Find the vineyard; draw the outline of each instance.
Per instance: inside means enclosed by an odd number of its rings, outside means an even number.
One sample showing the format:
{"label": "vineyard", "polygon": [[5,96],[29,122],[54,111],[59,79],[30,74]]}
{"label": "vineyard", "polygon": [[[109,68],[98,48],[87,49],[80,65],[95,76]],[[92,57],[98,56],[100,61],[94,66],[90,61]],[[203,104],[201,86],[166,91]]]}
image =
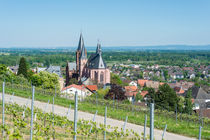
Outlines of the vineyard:
{"label": "vineyard", "polygon": [[[167,131],[170,132],[198,138],[199,132],[199,127],[202,126],[202,139],[210,139],[210,119],[201,117],[197,115],[193,114],[187,114],[177,113],[173,111],[168,111],[165,109],[161,110],[155,110],[154,127],[163,130],[167,123]],[[124,104],[117,101],[92,98],[86,98],[85,100],[79,101],[78,106],[78,110],[83,110],[81,111],[89,112],[94,114],[97,109],[98,111],[98,115],[104,115],[105,106],[109,106],[108,107],[107,117],[125,121],[126,116],[128,116],[128,122],[140,125],[144,125],[145,114],[149,117],[149,109],[130,104]],[[31,97],[31,87],[24,85],[11,85],[10,83],[6,83],[6,93],[10,94],[15,93],[16,96],[21,96],[26,98]],[[55,95],[55,91],[49,92],[40,89],[40,90],[36,91],[36,100],[47,102],[48,100],[52,100],[53,95]],[[67,99],[59,97],[59,94],[57,93],[55,104],[60,105],[68,108],[70,103],[74,108],[74,101]],[[132,134],[139,138],[140,133],[138,134]],[[149,118],[147,121],[147,126],[149,126]],[[107,137],[112,136],[111,132]],[[98,127],[102,130],[104,128]],[[63,127],[59,128],[60,129]]]}
{"label": "vineyard", "polygon": [[[74,129],[73,131],[74,123],[74,122],[68,120],[67,117],[62,117],[55,115],[52,113],[46,113],[36,108],[35,107],[34,114],[33,139],[41,140],[50,139],[72,139],[75,134]],[[1,124],[1,138],[2,136],[2,132],[4,129],[4,138],[7,139],[29,139],[30,135],[30,116],[31,112],[30,108],[29,108],[25,106],[19,106],[16,104],[9,103],[11,104],[5,104],[5,124],[3,127]],[[79,120],[77,126],[77,138],[80,139],[102,139],[104,134],[105,128],[103,124],[96,124],[95,122],[91,121]],[[107,132],[108,130],[106,137],[108,139],[140,139],[140,136],[136,133],[135,132],[126,130],[125,133],[123,130],[119,131],[117,127],[113,128],[109,126],[107,126]],[[0,109],[2,110],[2,106]]]}

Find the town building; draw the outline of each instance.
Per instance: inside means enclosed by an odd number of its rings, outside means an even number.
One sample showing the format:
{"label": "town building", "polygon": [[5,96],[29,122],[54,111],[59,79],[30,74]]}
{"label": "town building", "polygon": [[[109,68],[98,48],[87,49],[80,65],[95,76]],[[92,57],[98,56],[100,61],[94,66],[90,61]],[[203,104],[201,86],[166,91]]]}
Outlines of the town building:
{"label": "town building", "polygon": [[108,69],[106,64],[102,57],[102,55],[101,44],[98,43],[97,45],[96,52],[90,55],[90,56],[88,59],[87,52],[87,51],[85,47],[83,37],[81,33],[80,36],[78,47],[76,51],[76,62],[70,62],[72,63],[67,62],[66,71],[66,85],[70,84],[68,82],[73,78],[75,78],[82,83],[86,83],[89,84],[89,82],[85,82],[85,81],[89,81],[92,83],[101,84],[105,85],[110,83],[110,70]]}

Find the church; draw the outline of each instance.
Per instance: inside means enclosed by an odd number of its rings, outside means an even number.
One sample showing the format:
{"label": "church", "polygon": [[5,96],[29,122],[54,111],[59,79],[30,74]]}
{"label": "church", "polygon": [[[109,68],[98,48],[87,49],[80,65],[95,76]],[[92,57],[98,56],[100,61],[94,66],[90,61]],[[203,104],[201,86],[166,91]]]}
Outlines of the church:
{"label": "church", "polygon": [[69,81],[73,78],[77,79],[81,84],[85,84],[89,85],[94,84],[101,84],[103,85],[110,84],[110,70],[108,69],[106,64],[102,57],[102,55],[101,44],[98,43],[96,48],[96,52],[90,55],[88,59],[87,52],[87,51],[85,47],[83,37],[81,33],[80,35],[78,47],[76,51],[76,62],[67,62],[66,71],[66,85],[69,85]]}

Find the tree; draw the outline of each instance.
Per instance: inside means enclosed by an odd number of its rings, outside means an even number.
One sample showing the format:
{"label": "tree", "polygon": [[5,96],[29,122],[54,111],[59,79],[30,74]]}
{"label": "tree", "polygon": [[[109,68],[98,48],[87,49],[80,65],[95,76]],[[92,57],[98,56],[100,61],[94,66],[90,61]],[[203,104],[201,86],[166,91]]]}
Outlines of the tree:
{"label": "tree", "polygon": [[148,94],[146,96],[146,101],[148,106],[151,104],[149,103],[154,103],[155,99],[155,94],[156,94],[154,89],[152,88],[148,88]]}
{"label": "tree", "polygon": [[156,94],[155,95],[155,103],[158,109],[159,108],[164,108],[169,110],[173,110],[173,112],[175,108],[177,103],[178,103],[178,98],[175,91],[171,88],[170,87],[168,84],[163,84],[165,85],[160,86]]}
{"label": "tree", "polygon": [[140,79],[143,79],[143,73],[144,72],[140,71],[139,76]]}
{"label": "tree", "polygon": [[165,69],[163,73],[164,73],[165,80],[167,81],[169,77],[167,69],[166,71]]}
{"label": "tree", "polygon": [[70,78],[68,85],[77,84],[78,84],[78,80],[76,78],[72,78],[71,80]]}
{"label": "tree", "polygon": [[113,85],[112,83],[111,88],[107,94],[106,94],[104,98],[107,99],[111,99],[124,100],[128,98],[125,96],[125,92],[121,86],[114,84]]}
{"label": "tree", "polygon": [[119,76],[115,74],[111,73],[111,84],[122,85],[122,82]]}
{"label": "tree", "polygon": [[142,95],[139,93],[137,94],[136,95],[135,99],[138,103],[138,101],[142,101],[143,99]]}
{"label": "tree", "polygon": [[51,73],[44,71],[39,72],[41,73],[35,74],[32,76],[32,81],[33,85],[37,86],[38,87],[42,87],[46,89],[54,89],[56,85],[56,89],[59,89],[60,88],[59,81],[59,77],[58,75],[54,73]]}
{"label": "tree", "polygon": [[190,114],[192,113],[193,104],[192,103],[192,91],[190,88],[187,92],[187,93],[185,97],[185,103],[184,112]]}
{"label": "tree", "polygon": [[25,79],[26,78],[28,77],[27,70],[27,66],[26,61],[24,57],[21,57],[20,61],[17,75],[21,75],[20,74],[24,75]]}

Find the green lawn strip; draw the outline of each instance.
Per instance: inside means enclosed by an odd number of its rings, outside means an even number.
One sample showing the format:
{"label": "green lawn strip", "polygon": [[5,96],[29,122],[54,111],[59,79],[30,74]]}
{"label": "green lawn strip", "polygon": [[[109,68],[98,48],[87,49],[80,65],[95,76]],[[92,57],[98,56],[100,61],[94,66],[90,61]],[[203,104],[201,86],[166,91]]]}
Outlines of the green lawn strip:
{"label": "green lawn strip", "polygon": [[[180,119],[176,125],[175,116],[174,114],[174,120],[170,117],[164,116],[164,114],[159,114],[155,116],[155,120],[154,122],[155,128],[163,130],[165,126],[166,123],[167,125],[167,130],[168,132],[172,132],[177,134],[181,134],[187,136],[194,137],[198,137],[199,129],[199,124],[195,124],[195,123],[191,121],[190,122],[184,121],[180,121]],[[126,116],[128,116],[128,122],[140,125],[144,125],[144,121],[145,113],[137,112],[127,111],[120,109],[112,109],[114,108],[108,106],[108,112],[107,116],[111,118],[125,121]],[[105,107],[101,105],[96,106],[98,105],[92,103],[86,102],[79,102],[78,109],[82,111],[92,113],[94,114],[97,109],[98,111],[98,115],[104,115],[104,111]],[[59,97],[55,97],[55,104],[60,106],[69,107],[70,103],[71,104],[73,109],[74,105],[74,101],[72,100],[67,99]],[[22,91],[22,90],[6,88],[6,93],[10,94],[14,91],[16,96],[20,96],[26,98],[31,97],[31,93],[27,91]],[[52,96],[48,95],[38,94],[40,93],[35,93],[35,100],[46,102],[47,102],[49,98],[52,103]],[[207,124],[206,123],[202,129],[202,138],[205,139],[210,139],[209,137],[210,133],[210,125]],[[149,115],[148,113],[147,120],[147,126],[149,126]],[[3,89],[1,88],[0,88],[1,91]]]}

